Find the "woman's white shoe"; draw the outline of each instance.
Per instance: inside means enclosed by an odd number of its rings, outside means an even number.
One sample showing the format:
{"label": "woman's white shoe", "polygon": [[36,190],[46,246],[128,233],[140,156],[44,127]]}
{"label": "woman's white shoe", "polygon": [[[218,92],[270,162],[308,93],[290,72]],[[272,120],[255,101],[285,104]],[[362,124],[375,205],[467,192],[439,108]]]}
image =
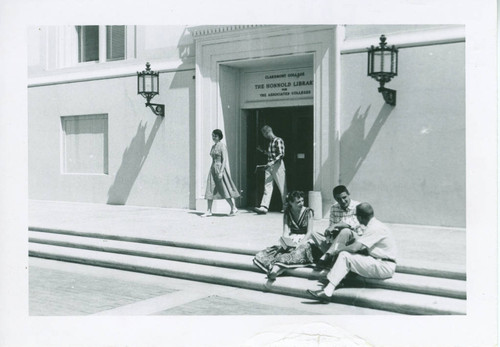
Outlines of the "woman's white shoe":
{"label": "woman's white shoe", "polygon": [[275,280],[277,276],[281,275],[285,270],[286,269],[279,266],[275,265],[274,265],[272,269],[269,272],[267,276],[269,280]]}

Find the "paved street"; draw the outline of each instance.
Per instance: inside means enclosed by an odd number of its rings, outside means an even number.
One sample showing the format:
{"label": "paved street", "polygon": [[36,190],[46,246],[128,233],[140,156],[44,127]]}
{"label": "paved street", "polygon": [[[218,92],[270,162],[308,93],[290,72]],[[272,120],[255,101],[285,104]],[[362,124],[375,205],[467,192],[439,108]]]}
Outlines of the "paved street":
{"label": "paved street", "polygon": [[386,315],[394,313],[332,303],[321,304],[305,299],[230,287],[144,274],[35,258],[30,258],[29,285],[29,315],[60,316],[103,315],[341,315],[352,314]]}

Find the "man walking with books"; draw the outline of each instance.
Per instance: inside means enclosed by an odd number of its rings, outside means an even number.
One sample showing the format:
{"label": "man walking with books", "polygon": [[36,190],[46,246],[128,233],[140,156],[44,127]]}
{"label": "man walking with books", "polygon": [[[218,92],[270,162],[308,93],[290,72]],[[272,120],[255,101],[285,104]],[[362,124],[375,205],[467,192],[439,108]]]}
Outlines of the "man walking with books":
{"label": "man walking with books", "polygon": [[264,193],[259,207],[255,208],[255,212],[259,214],[267,214],[273,191],[273,184],[275,181],[281,194],[282,204],[283,204],[282,211],[285,205],[287,192],[286,181],[286,174],[285,165],[283,161],[285,154],[285,145],[283,139],[275,135],[271,127],[267,125],[262,127],[261,131],[264,137],[269,140],[268,151],[263,151],[268,157],[265,172]]}

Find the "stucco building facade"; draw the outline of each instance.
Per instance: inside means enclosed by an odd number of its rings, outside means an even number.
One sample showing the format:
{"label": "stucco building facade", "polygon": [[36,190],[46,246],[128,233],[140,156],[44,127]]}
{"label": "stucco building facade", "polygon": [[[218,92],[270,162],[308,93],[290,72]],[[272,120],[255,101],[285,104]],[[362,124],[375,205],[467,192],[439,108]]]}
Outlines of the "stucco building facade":
{"label": "stucco building facade", "polygon": [[[28,101],[29,199],[203,209],[206,178],[210,164],[211,131],[217,127],[223,131],[228,149],[231,174],[242,195],[236,202],[241,207],[255,206],[261,193],[262,175],[253,169],[266,160],[255,151],[255,146],[265,144],[258,130],[264,124],[270,124],[287,145],[286,162],[289,188],[320,192],[323,206],[321,214],[327,216],[329,206],[333,203],[332,188],[339,183],[347,185],[355,199],[371,202],[381,220],[394,223],[465,227],[465,28],[461,26],[428,25],[424,26],[276,25],[242,26],[97,26],[93,27],[53,26],[30,28],[28,35]],[[386,86],[398,91],[396,107],[386,104],[377,89],[379,84],[367,75],[367,48],[378,43],[382,34],[399,49],[398,75]],[[165,105],[165,117],[155,116],[137,93],[137,71],[143,71],[147,61],[153,70],[160,72],[160,93],[152,101]],[[228,209],[224,201],[215,206],[220,210]]]}

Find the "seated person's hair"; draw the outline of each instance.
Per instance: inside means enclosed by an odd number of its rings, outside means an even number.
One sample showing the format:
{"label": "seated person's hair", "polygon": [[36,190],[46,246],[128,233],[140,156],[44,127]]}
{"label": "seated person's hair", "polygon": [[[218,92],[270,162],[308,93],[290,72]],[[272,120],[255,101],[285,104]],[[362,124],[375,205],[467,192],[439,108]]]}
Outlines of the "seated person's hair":
{"label": "seated person's hair", "polygon": [[366,218],[370,217],[370,218],[374,216],[374,211],[372,207],[369,203],[364,202],[357,205],[356,210],[356,215],[362,218]]}
{"label": "seated person's hair", "polygon": [[337,185],[333,190],[333,195],[339,195],[343,193],[344,192],[350,195],[350,194],[347,188],[343,185]]}
{"label": "seated person's hair", "polygon": [[297,199],[300,198],[304,198],[304,194],[305,195],[303,191],[293,191],[289,193],[288,192],[286,199],[288,203],[292,203],[293,202]]}

